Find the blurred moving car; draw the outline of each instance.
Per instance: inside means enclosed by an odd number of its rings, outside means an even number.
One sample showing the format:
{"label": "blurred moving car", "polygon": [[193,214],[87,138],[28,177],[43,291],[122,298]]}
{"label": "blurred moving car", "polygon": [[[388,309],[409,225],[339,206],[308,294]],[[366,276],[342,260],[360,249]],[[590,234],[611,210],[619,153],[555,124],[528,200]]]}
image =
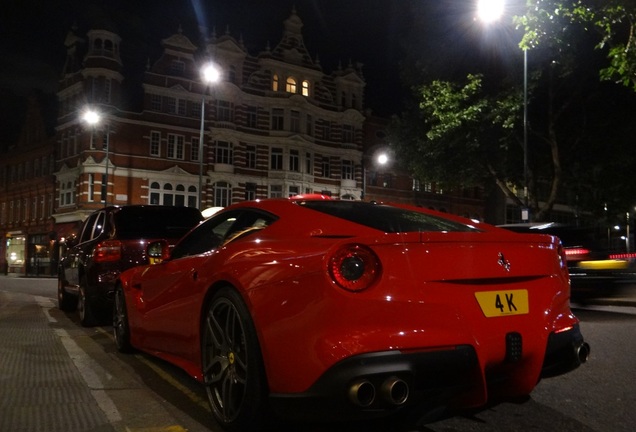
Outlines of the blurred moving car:
{"label": "blurred moving car", "polygon": [[133,205],[133,206],[113,206],[101,209],[91,214],[83,224],[78,238],[69,245],[69,249],[59,265],[57,294],[59,308],[65,311],[79,310],[80,321],[83,326],[95,325],[108,320],[112,317],[112,304],[114,285],[121,272],[134,266],[149,263],[145,249],[149,242],[158,239],[165,239],[169,244],[173,244],[193,227],[202,221],[202,215],[198,209],[187,207]]}
{"label": "blurred moving car", "polygon": [[574,298],[604,295],[608,294],[617,282],[623,282],[636,281],[636,253],[627,251],[623,248],[608,247],[607,232],[602,232],[592,227],[581,227],[551,222],[549,223],[527,223],[500,225],[500,227],[523,233],[539,233],[557,236],[562,242],[566,256],[572,287],[572,294]]}
{"label": "blurred moving car", "polygon": [[283,418],[360,419],[393,414],[432,402],[463,408],[481,406],[492,400],[530,394],[540,379],[572,371],[587,359],[589,349],[579,329],[579,321],[570,310],[568,277],[563,251],[556,237],[521,235],[466,219],[410,206],[301,197],[294,200],[274,199],[238,203],[223,209],[192,230],[170,250],[167,240],[148,244],[148,253],[161,263],[136,267],[121,274],[115,293],[113,327],[117,348],[123,352],[136,348],[176,364],[205,385],[213,415],[224,428],[238,431],[259,430],[272,412]]}

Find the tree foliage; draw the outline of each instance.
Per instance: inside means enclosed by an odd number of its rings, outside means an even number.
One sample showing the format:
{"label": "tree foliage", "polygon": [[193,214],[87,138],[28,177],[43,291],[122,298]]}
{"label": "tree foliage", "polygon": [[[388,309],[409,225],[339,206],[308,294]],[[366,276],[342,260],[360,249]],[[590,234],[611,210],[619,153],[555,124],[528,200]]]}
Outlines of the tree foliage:
{"label": "tree foliage", "polygon": [[[529,204],[534,219],[540,220],[548,215],[557,201],[585,210],[598,210],[603,202],[621,202],[626,194],[634,192],[631,187],[618,187],[616,179],[634,169],[634,157],[628,144],[634,131],[622,105],[627,101],[634,107],[636,99],[630,89],[636,90],[636,60],[633,54],[634,1],[528,0],[525,13],[514,18],[513,23],[524,32],[518,47],[528,52],[528,153]],[[464,186],[494,182],[509,199],[521,206],[525,205],[520,198],[524,183],[523,158],[523,89],[518,76],[502,78],[487,72],[469,73],[464,81],[427,78],[413,88],[418,104],[395,122],[392,135],[399,157],[406,161],[414,176],[423,181],[441,182],[445,185]],[[628,87],[605,84],[608,80]]]}

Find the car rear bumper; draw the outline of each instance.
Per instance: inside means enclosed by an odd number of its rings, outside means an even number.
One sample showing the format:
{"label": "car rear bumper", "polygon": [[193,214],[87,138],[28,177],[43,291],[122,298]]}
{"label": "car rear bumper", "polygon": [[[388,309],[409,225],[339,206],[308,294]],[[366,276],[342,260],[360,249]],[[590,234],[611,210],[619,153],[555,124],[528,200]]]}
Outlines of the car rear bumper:
{"label": "car rear bumper", "polygon": [[[490,399],[523,396],[510,391],[514,387],[515,373],[525,373],[514,364],[524,361],[507,358],[497,367],[491,367],[484,372],[474,348],[468,345],[418,352],[389,351],[357,355],[341,361],[320,377],[306,392],[289,394],[270,394],[271,407],[279,415],[288,419],[345,420],[381,417],[415,406],[469,408],[484,405]],[[541,370],[541,378],[556,376],[575,369],[588,359],[589,346],[584,342],[578,324],[567,331],[551,334],[548,339],[545,358]]]}

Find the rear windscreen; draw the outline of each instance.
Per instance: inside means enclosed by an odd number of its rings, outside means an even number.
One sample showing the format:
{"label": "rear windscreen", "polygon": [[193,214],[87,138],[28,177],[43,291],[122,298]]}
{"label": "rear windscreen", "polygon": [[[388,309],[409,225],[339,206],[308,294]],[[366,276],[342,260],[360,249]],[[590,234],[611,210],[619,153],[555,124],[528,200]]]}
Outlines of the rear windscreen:
{"label": "rear windscreen", "polygon": [[200,213],[197,209],[185,207],[167,207],[146,206],[142,207],[133,207],[123,208],[115,214],[115,218],[116,234],[118,238],[180,238],[201,221],[202,217]]}
{"label": "rear windscreen", "polygon": [[462,232],[475,232],[480,231],[471,226],[433,215],[386,205],[355,201],[325,201],[300,201],[299,205],[308,208],[388,233],[407,232],[443,231]]}

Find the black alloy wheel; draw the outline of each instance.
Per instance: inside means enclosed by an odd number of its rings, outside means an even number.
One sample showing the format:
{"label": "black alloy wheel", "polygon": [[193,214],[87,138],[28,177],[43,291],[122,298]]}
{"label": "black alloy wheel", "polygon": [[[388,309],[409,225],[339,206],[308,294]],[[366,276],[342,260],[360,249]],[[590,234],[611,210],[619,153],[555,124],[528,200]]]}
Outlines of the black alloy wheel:
{"label": "black alloy wheel", "polygon": [[257,431],[265,424],[266,400],[265,374],[258,341],[252,320],[248,310],[239,294],[230,288],[223,288],[217,292],[210,303],[203,320],[203,326],[201,339],[203,375],[210,406],[217,421],[226,428],[235,431]]}
{"label": "black alloy wheel", "polygon": [[132,347],[130,343],[130,330],[126,302],[123,289],[119,284],[115,290],[114,296],[113,313],[113,331],[114,337],[118,351],[124,353],[128,353],[132,351]]}

